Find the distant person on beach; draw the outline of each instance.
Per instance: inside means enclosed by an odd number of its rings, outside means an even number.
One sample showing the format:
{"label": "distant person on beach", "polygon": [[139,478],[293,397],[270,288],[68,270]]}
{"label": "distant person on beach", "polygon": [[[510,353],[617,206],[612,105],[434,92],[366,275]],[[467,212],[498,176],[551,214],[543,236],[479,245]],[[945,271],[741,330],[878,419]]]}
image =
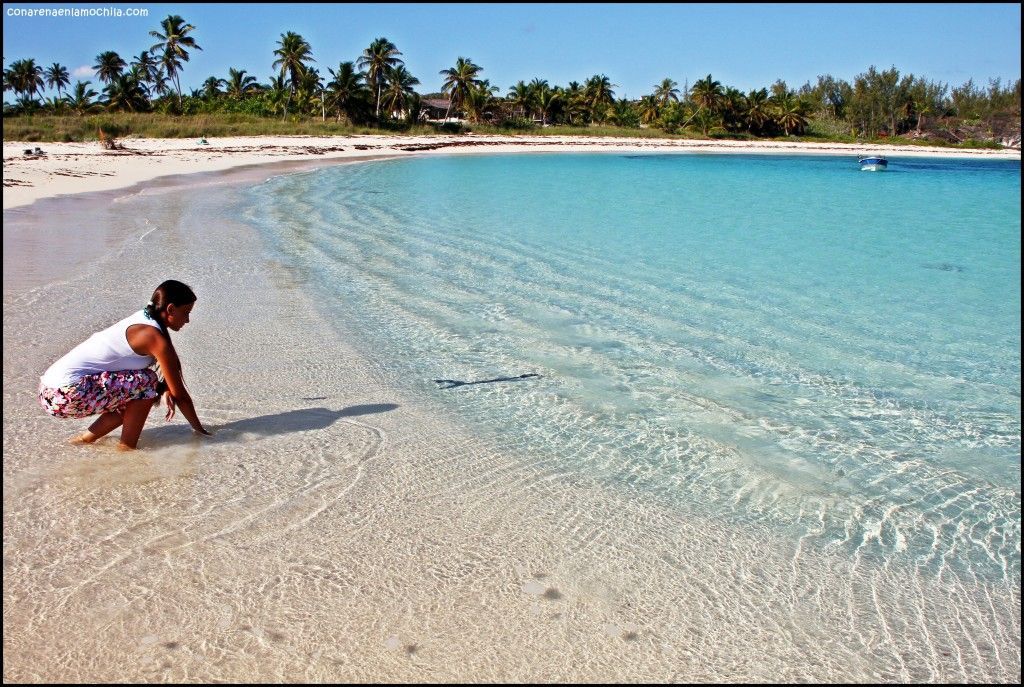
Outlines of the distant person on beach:
{"label": "distant person on beach", "polygon": [[[61,418],[81,418],[99,414],[99,418],[84,433],[73,438],[72,443],[93,443],[121,425],[120,450],[136,449],[142,429],[155,402],[164,394],[167,407],[166,420],[173,418],[177,405],[196,433],[210,435],[197,416],[192,399],[183,381],[180,362],[170,337],[170,330],[177,331],[189,323],[189,316],[197,298],[188,286],[176,280],[166,280],[158,286],[146,307],[108,328],[96,333],[51,365],[40,379],[39,402],[48,414]],[[160,381],[156,372],[149,367],[158,363],[165,380]]]}

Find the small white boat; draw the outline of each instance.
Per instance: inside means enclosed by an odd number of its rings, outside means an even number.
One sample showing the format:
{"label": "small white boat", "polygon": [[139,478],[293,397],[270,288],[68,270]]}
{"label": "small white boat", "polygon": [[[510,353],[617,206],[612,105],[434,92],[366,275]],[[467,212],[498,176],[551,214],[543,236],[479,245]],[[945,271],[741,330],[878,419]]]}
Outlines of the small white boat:
{"label": "small white boat", "polygon": [[887,169],[888,162],[886,158],[879,156],[862,157],[858,160],[861,166],[861,171],[883,171]]}

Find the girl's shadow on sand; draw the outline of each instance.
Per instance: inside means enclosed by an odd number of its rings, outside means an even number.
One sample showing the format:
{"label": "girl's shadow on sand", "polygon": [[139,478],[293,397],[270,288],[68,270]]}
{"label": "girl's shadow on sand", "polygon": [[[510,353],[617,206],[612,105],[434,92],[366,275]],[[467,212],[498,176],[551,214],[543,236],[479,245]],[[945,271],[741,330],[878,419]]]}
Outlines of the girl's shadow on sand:
{"label": "girl's shadow on sand", "polygon": [[[325,429],[340,419],[350,417],[388,412],[398,408],[399,404],[389,403],[351,406],[340,410],[332,410],[322,407],[298,409],[280,413],[236,420],[218,425],[209,424],[208,428],[213,432],[213,436],[205,438],[213,441],[232,440],[240,433],[268,436],[298,432]],[[179,425],[153,428],[147,432],[150,445],[154,447],[190,441],[199,437],[187,432],[187,428],[183,428]]]}

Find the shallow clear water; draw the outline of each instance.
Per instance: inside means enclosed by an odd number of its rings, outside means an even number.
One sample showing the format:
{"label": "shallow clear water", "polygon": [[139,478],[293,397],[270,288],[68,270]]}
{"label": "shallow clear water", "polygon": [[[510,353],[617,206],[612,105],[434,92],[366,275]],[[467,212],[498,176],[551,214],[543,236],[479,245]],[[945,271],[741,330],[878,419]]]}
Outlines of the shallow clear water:
{"label": "shallow clear water", "polygon": [[[949,574],[1011,585],[1020,581],[1020,164],[1015,162],[893,158],[886,173],[862,173],[852,157],[802,156],[592,154],[434,157],[337,167],[276,178],[246,193],[241,215],[260,227],[286,262],[301,272],[337,325],[397,382],[544,466],[555,479],[594,478],[628,494],[725,522],[765,524],[800,544],[885,565],[900,562],[926,576]],[[454,386],[434,380],[481,382]]]}

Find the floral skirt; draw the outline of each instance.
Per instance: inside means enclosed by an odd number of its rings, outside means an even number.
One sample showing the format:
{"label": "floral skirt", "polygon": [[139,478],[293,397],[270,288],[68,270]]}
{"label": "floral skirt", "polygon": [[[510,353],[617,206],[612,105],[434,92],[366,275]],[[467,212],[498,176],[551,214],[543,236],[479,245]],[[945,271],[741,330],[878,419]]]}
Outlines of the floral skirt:
{"label": "floral skirt", "polygon": [[74,383],[60,388],[51,388],[40,385],[38,398],[41,405],[48,414],[61,418],[83,418],[91,415],[109,412],[121,413],[128,402],[141,399],[156,399],[159,395],[157,389],[158,379],[156,373],[150,369],[111,371],[86,376]]}

